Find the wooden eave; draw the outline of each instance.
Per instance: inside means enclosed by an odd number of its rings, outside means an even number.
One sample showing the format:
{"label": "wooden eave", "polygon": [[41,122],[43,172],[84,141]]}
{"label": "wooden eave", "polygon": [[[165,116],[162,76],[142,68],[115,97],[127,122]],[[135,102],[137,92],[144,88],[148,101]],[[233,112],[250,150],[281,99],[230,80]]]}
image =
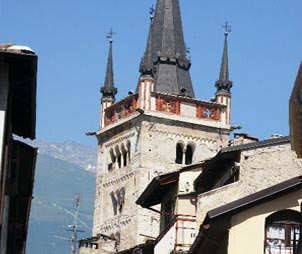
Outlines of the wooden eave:
{"label": "wooden eave", "polygon": [[145,208],[150,207],[157,204],[160,204],[162,199],[164,198],[166,193],[170,191],[175,185],[176,184],[178,184],[179,178],[181,173],[196,170],[196,169],[205,167],[209,162],[211,160],[206,160],[190,165],[184,167],[179,170],[162,175],[155,177],[146,188],[137,200],[136,204],[140,205]]}

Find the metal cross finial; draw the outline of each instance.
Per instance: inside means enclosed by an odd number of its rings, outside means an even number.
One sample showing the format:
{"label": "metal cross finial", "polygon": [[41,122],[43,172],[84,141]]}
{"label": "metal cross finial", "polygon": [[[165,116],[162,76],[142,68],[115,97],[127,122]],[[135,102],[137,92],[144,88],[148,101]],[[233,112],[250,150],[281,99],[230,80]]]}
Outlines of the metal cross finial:
{"label": "metal cross finial", "polygon": [[107,35],[106,38],[108,38],[110,43],[114,42],[113,41],[113,35],[117,34],[113,32],[112,27],[108,33],[107,31]]}
{"label": "metal cross finial", "polygon": [[221,27],[225,29],[225,34],[226,36],[230,33],[228,32],[231,32],[231,26],[228,25],[228,22],[226,22],[224,23],[226,24]]}
{"label": "metal cross finial", "polygon": [[153,20],[155,11],[154,6],[152,5],[149,10],[150,18],[152,20]]}

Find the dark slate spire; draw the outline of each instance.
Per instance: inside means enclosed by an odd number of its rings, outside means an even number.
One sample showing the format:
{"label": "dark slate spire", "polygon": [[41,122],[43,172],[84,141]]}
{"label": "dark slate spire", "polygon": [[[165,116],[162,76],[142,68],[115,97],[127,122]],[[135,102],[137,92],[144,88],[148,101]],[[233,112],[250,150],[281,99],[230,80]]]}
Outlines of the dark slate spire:
{"label": "dark slate spire", "polygon": [[[152,60],[155,83],[154,88],[155,92],[157,92],[194,97],[194,93],[189,72],[191,64],[190,60],[187,59],[181,20],[180,9],[178,0],[157,0],[155,15],[154,20],[150,28],[149,45],[152,49]],[[150,53],[149,48],[146,52]],[[145,52],[145,56],[149,56]]]}
{"label": "dark slate spire", "polygon": [[152,45],[152,27],[154,16],[154,12],[153,5],[150,9],[150,26],[146,50],[143,57],[140,65],[140,69],[141,75],[153,76],[153,68]]}
{"label": "dark slate spire", "polygon": [[230,90],[232,86],[232,82],[230,81],[229,80],[228,58],[228,51],[227,38],[230,31],[230,25],[229,27],[227,21],[225,26],[222,26],[226,29],[224,34],[225,36],[224,43],[224,47],[221,65],[221,67],[219,79],[220,80],[216,81],[215,85],[217,89],[217,93],[220,92],[230,93]]}
{"label": "dark slate spire", "polygon": [[117,92],[117,88],[114,87],[114,81],[113,68],[112,49],[113,38],[112,40],[113,33],[112,30],[108,33],[107,37],[109,40],[110,45],[109,50],[108,58],[107,62],[107,66],[104,85],[101,89],[102,97],[105,98],[111,98],[115,99],[115,95]]}

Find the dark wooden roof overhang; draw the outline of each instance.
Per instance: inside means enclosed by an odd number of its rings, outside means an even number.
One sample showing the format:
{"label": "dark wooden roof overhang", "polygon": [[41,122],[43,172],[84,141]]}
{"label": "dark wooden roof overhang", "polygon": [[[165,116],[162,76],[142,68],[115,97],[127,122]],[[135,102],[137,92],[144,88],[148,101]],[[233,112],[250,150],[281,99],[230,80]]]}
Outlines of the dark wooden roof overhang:
{"label": "dark wooden roof overhang", "polygon": [[240,161],[240,157],[241,151],[255,149],[268,146],[284,144],[289,142],[290,140],[289,136],[284,136],[286,137],[268,139],[258,142],[253,142],[245,144],[234,146],[226,147],[220,150],[217,154],[209,163],[207,167],[203,171],[196,179],[194,183],[195,190],[199,193],[202,192],[209,191],[218,179],[225,173],[228,168],[232,163]]}
{"label": "dark wooden roof overhang", "polygon": [[26,138],[35,139],[36,129],[36,88],[37,66],[37,55],[33,53],[18,53],[0,50],[0,61],[4,61],[9,64],[9,72],[10,94],[12,102],[12,111],[11,115],[12,123],[12,129],[13,133],[19,136]]}
{"label": "dark wooden roof overhang", "polygon": [[165,194],[171,190],[175,185],[176,184],[178,184],[180,174],[187,171],[190,171],[205,167],[209,162],[209,160],[205,160],[198,163],[186,166],[177,171],[161,175],[154,178],[153,179],[140,196],[135,203],[145,208],[161,203],[162,198],[164,198]]}
{"label": "dark wooden roof overhang", "polygon": [[290,128],[291,144],[292,148],[297,154],[298,158],[302,158],[302,61],[299,69],[296,79],[291,95],[289,102],[289,118]]}
{"label": "dark wooden roof overhang", "polygon": [[220,151],[209,163],[209,164],[203,171],[196,179],[194,182],[195,190],[199,193],[209,191],[215,184],[226,172],[234,163],[234,162],[239,160],[240,151],[236,151],[226,152]]}
{"label": "dark wooden roof overhang", "polygon": [[178,183],[179,177],[180,172],[178,171],[167,174],[155,177],[151,182],[146,188],[137,200],[136,203],[137,204],[145,208],[153,206],[161,203],[162,200],[169,191]]}

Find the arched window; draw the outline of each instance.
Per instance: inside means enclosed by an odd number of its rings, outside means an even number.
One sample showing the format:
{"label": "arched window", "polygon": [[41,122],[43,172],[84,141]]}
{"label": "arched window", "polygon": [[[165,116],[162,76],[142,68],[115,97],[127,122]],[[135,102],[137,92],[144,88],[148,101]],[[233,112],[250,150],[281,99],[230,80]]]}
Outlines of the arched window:
{"label": "arched window", "polygon": [[289,253],[298,254],[298,247],[300,231],[299,229],[301,216],[301,213],[293,210],[283,210],[272,214],[266,218],[265,229],[265,244],[264,248],[265,250],[265,254],[270,253],[279,253],[283,254]]}
{"label": "arched window", "polygon": [[122,158],[123,164],[122,162],[123,166],[123,167],[127,166],[128,162],[127,153],[127,151],[123,143],[121,146]]}
{"label": "arched window", "polygon": [[108,170],[111,171],[114,167],[114,165],[116,161],[116,157],[112,148],[111,148],[109,152],[110,158],[109,156]]}
{"label": "arched window", "polygon": [[130,141],[127,141],[127,151],[128,163],[130,163],[130,161],[131,155],[130,157],[131,149],[131,145]]}
{"label": "arched window", "polygon": [[191,145],[187,145],[185,157],[185,164],[187,165],[192,164],[193,153],[193,149]]}
{"label": "arched window", "polygon": [[176,158],[175,162],[178,164],[182,164],[183,162],[183,148],[182,144],[178,143],[177,142],[176,149]]}
{"label": "arched window", "polygon": [[117,163],[117,168],[121,168],[122,164],[122,156],[120,150],[118,146],[115,147],[115,148]]}

